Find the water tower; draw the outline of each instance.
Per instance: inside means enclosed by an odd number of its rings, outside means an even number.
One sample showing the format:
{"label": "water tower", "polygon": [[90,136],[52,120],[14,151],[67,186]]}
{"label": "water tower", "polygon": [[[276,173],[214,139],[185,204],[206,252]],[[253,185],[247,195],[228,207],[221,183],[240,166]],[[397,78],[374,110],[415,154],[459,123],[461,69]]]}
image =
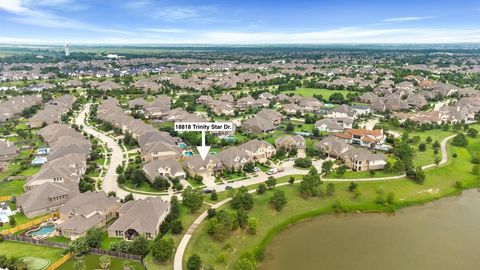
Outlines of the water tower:
{"label": "water tower", "polygon": [[69,44],[65,44],[64,49],[65,55],[67,58],[70,54],[69,49]]}

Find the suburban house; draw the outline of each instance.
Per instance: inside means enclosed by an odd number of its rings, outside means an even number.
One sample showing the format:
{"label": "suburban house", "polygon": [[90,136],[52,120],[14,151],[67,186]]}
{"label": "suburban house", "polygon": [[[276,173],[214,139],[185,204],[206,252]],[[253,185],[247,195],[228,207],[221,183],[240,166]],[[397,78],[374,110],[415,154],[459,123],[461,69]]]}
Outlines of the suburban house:
{"label": "suburban house", "polygon": [[123,206],[118,209],[118,219],[107,229],[109,237],[117,237],[130,240],[139,235],[143,235],[148,239],[154,239],[158,235],[160,226],[170,211],[170,204],[158,197],[147,197],[149,198],[128,201]]}
{"label": "suburban house", "polygon": [[275,140],[275,147],[278,149],[282,147],[286,149],[285,150],[289,151],[293,149],[297,149],[297,157],[298,157],[302,158],[306,156],[305,149],[306,151],[306,145],[304,137],[300,135],[287,135],[280,137]]}
{"label": "suburban house", "polygon": [[336,133],[335,136],[339,138],[344,139],[347,143],[354,144],[367,147],[374,147],[378,145],[382,145],[385,141],[386,136],[384,134],[382,129],[371,130],[363,129],[347,129],[341,133]]}
{"label": "suburban house", "polygon": [[176,159],[182,156],[183,151],[179,146],[160,141],[148,143],[141,147],[141,157],[143,162],[148,162],[154,160],[159,160]]}
{"label": "suburban house", "polygon": [[259,134],[260,133],[268,133],[274,131],[276,127],[275,126],[272,121],[257,115],[244,121],[241,125],[242,130],[246,132]]}
{"label": "suburban house", "polygon": [[75,97],[67,94],[53,100],[49,101],[41,111],[37,112],[38,113],[29,119],[28,118],[27,126],[31,128],[39,128],[47,124],[47,125],[60,122],[62,116],[68,112],[72,107],[76,99]]}
{"label": "suburban house", "polygon": [[183,169],[180,163],[175,159],[166,159],[164,160],[153,160],[147,163],[143,166],[143,170],[148,179],[153,183],[156,177],[167,179],[172,178],[182,179],[186,179],[186,174]]}
{"label": "suburban house", "polygon": [[254,105],[255,99],[254,100],[251,96],[247,96],[242,98],[241,98],[237,100],[236,107],[242,111]]}
{"label": "suburban house", "polygon": [[25,109],[36,105],[40,105],[42,102],[42,98],[37,96],[29,95],[23,96],[19,96],[13,97],[3,102],[0,102],[0,123],[5,122],[13,118],[17,115],[21,113]]}
{"label": "suburban house", "polygon": [[72,198],[79,194],[78,184],[73,182],[67,181],[69,182],[46,182],[31,190],[27,191],[27,192],[16,197],[16,206],[25,216],[29,218],[57,211],[62,205]]}
{"label": "suburban house", "polygon": [[0,162],[12,161],[13,160],[18,156],[18,150],[16,146],[11,142],[7,140],[1,140],[0,138]]}
{"label": "suburban house", "polygon": [[246,163],[250,161],[253,161],[252,157],[247,152],[243,150],[238,147],[231,147],[224,150],[223,150],[216,155],[216,158],[221,161],[224,167],[224,168],[229,169],[241,170]]}
{"label": "suburban house", "polygon": [[324,119],[318,120],[315,124],[315,128],[319,130],[319,131],[330,132],[341,132],[345,129],[351,129],[353,124],[353,120],[350,118],[326,118]]}
{"label": "suburban house", "polygon": [[329,157],[342,160],[348,168],[357,171],[363,171],[383,169],[386,164],[386,159],[385,155],[381,154],[375,154],[366,149],[352,146],[341,139],[333,136],[328,136],[319,142],[315,147],[319,149]]}
{"label": "suburban house", "polygon": [[297,105],[295,104],[289,104],[291,103],[283,105],[282,110],[285,114],[290,115],[294,115],[298,113],[296,112],[301,112],[301,108]]}
{"label": "suburban house", "polygon": [[109,221],[116,217],[118,209],[123,205],[114,197],[109,197],[103,192],[93,192],[89,191],[87,192],[78,194],[66,202],[59,210],[60,216],[59,223],[56,227],[57,231],[63,236],[73,240],[80,236],[84,236],[89,229],[94,228],[100,228],[106,225],[108,221]]}
{"label": "suburban house", "polygon": [[262,163],[264,163],[268,161],[268,159],[275,155],[276,151],[275,147],[269,143],[265,141],[261,141],[257,139],[253,139],[239,146],[239,148],[243,150],[255,161]]}
{"label": "suburban house", "polygon": [[197,175],[201,176],[205,178],[213,176],[223,170],[223,165],[221,160],[216,156],[208,155],[204,161],[200,156],[197,155],[188,157],[183,161],[183,165],[184,169],[188,172],[188,174],[193,176]]}
{"label": "suburban house", "polygon": [[256,114],[256,115],[268,120],[274,124],[276,126],[280,125],[285,116],[278,112],[274,110],[270,109],[266,109],[264,108]]}

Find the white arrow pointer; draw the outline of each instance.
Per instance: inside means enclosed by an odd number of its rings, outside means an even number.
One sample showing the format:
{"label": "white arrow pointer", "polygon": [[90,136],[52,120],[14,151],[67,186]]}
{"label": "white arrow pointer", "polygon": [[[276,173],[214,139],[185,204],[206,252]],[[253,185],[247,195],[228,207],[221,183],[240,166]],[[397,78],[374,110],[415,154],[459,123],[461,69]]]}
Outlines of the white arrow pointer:
{"label": "white arrow pointer", "polygon": [[211,147],[209,146],[205,146],[205,132],[206,131],[202,130],[202,146],[197,146],[197,149],[203,161],[205,161],[205,159],[208,154]]}

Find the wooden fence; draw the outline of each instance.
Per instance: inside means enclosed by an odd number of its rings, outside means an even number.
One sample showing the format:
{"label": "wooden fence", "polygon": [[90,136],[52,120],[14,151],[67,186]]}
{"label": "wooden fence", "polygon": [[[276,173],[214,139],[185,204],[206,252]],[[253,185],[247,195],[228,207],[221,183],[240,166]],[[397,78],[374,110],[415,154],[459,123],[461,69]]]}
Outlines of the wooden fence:
{"label": "wooden fence", "polygon": [[47,269],[48,270],[54,270],[61,266],[62,265],[67,261],[73,257],[74,256],[73,253],[69,253],[67,254],[57,261],[49,266]]}
{"label": "wooden fence", "polygon": [[11,201],[12,197],[10,196],[0,196],[0,202],[9,201]]}
{"label": "wooden fence", "polygon": [[9,229],[7,229],[0,231],[1,236],[2,235],[6,235],[13,234],[20,231],[24,230],[33,226],[38,225],[50,219],[54,218],[58,218],[58,212],[55,212],[28,222],[19,225]]}

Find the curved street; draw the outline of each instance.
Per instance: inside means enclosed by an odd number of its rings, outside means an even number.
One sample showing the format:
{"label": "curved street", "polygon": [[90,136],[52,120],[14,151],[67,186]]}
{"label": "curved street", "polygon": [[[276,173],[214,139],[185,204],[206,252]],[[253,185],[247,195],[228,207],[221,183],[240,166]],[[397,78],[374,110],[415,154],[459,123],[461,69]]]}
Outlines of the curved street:
{"label": "curved street", "polygon": [[[183,270],[183,257],[185,253],[186,249],[191,238],[199,225],[204,221],[209,212],[205,211],[199,216],[195,220],[188,229],[184,236],[183,236],[175,253],[174,262],[174,270]],[[403,174],[404,175],[400,175],[388,177],[370,178],[348,179],[322,179],[323,181],[330,182],[334,182],[357,181],[355,182],[364,181],[380,181],[400,179],[405,177],[407,175]],[[447,144],[450,139],[457,135],[452,135],[445,138],[441,141],[441,150],[442,158],[438,165],[439,166],[447,163],[448,161]],[[227,198],[213,205],[212,208],[217,208],[222,206],[231,200],[231,198]],[[435,164],[430,164],[422,167],[422,169],[426,169],[436,167],[438,166]],[[303,170],[299,170],[301,173],[298,174],[304,174],[309,171]],[[276,186],[282,186],[287,185],[290,183],[281,183]],[[246,185],[241,183],[244,181],[239,181],[239,186]],[[249,191],[249,193],[255,192],[255,189]],[[300,181],[295,181],[296,183]]]}
{"label": "curved street", "polygon": [[[123,153],[122,149],[116,141],[112,138],[96,130],[90,126],[85,122],[86,117],[90,111],[91,104],[86,104],[75,120],[76,125],[83,127],[83,131],[97,138],[103,142],[107,145],[109,149],[111,154],[110,159],[110,163],[103,178],[102,185],[102,190],[107,193],[113,190],[119,198],[123,198],[130,193],[126,191],[119,187],[117,180],[118,175],[115,169],[123,163]],[[133,193],[135,198],[139,198],[148,197],[148,195]]]}

